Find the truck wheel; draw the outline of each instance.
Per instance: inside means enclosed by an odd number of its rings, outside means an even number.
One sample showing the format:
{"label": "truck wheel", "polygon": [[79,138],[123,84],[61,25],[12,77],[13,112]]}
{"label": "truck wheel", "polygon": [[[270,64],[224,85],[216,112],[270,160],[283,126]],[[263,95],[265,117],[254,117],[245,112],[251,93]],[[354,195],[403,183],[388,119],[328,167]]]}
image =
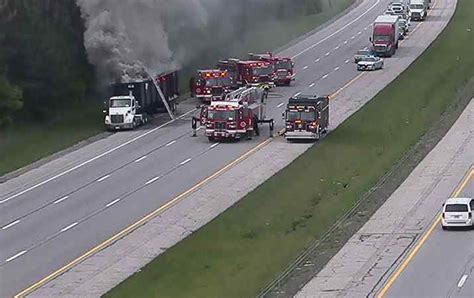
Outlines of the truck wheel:
{"label": "truck wheel", "polygon": [[216,139],[212,136],[209,136],[208,138],[209,142],[214,142],[215,140]]}

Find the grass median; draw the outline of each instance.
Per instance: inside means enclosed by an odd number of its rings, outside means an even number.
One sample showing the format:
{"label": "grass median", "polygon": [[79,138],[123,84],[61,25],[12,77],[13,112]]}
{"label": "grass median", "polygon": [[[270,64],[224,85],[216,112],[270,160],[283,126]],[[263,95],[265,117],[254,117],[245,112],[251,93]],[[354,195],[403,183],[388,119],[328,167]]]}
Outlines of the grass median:
{"label": "grass median", "polygon": [[380,93],[373,100],[334,131],[319,145],[311,149],[210,223],[154,260],[140,271],[104,296],[109,297],[253,297],[288,264],[313,241],[318,238],[346,212],[417,143],[420,138],[440,117],[449,105],[455,105],[459,99],[459,93],[474,75],[474,0],[459,0],[455,16],[449,25],[429,49],[398,78]]}
{"label": "grass median", "polygon": [[0,131],[0,156],[9,158],[0,158],[0,176],[32,163],[40,159],[67,148],[81,141],[98,134],[103,131],[104,127],[101,120],[102,114],[101,106],[88,103],[84,106],[79,106],[74,109],[63,112],[61,119],[53,124],[19,123]]}

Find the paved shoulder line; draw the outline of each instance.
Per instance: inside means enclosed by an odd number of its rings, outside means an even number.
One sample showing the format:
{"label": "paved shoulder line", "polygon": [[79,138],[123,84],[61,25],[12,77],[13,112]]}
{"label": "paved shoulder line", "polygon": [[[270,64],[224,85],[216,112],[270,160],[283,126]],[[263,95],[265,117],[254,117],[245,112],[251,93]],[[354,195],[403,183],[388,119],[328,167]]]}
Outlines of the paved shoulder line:
{"label": "paved shoulder line", "polygon": [[15,194],[8,197],[0,201],[0,204],[2,204],[12,200],[22,195],[35,189],[61,177],[97,160],[126,146],[158,130],[195,111],[197,109],[192,109],[194,110],[189,111],[177,118],[169,121],[136,137],[124,143],[92,158],[81,163],[48,179],[47,179],[28,188]]}
{"label": "paved shoulder line", "polygon": [[14,296],[17,297],[24,297],[30,294],[34,291],[72,268],[78,264],[122,238],[129,234],[164,212],[203,186],[207,183],[221,175],[235,166],[270,143],[273,139],[271,138],[264,141],[218,171],[200,182],[193,187],[174,198],[164,205],[110,238],[74,260],[65,266],[59,269]]}
{"label": "paved shoulder line", "polygon": [[[384,297],[401,274],[411,262],[429,238],[433,232],[436,227],[440,225],[441,219],[441,215],[438,213],[435,218],[435,219],[427,231],[419,241],[400,266],[391,276],[387,282],[383,287],[377,296],[377,298],[382,298]],[[462,192],[474,176],[474,165],[470,169],[463,178],[461,182],[450,197],[458,197]]]}
{"label": "paved shoulder line", "polygon": [[322,39],[317,42],[296,54],[292,57],[294,59],[314,48],[320,44],[324,42],[330,38],[341,32],[351,25],[357,21],[362,18],[376,7],[380,2],[380,0],[377,0],[373,5],[369,7],[366,11],[345,25],[331,34]]}

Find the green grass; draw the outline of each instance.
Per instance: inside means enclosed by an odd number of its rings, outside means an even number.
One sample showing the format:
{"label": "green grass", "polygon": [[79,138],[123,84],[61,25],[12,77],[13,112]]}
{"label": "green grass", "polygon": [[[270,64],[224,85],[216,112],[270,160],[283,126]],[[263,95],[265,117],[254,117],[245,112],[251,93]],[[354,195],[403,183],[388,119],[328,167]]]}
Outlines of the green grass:
{"label": "green grass", "polygon": [[[70,116],[52,125],[43,125],[35,123],[25,123],[11,127],[7,129],[0,130],[0,156],[5,157],[0,159],[0,176],[15,170],[73,145],[82,140],[100,133],[103,129],[102,121],[101,106],[88,106],[85,112],[83,107],[73,108],[64,112]],[[275,22],[270,26],[266,26],[253,31],[245,38],[246,43],[236,45],[235,54],[243,57],[250,51],[260,52],[282,46],[297,37],[320,25],[349,6],[355,0],[331,0],[332,6],[329,6],[329,0],[324,0],[323,5],[324,12],[316,15],[304,16],[285,22]],[[180,88],[183,92],[188,92],[188,81],[191,75],[194,75],[195,69],[191,66],[183,71]],[[213,59],[209,64],[215,63]]]}
{"label": "green grass", "polygon": [[454,104],[459,100],[458,93],[474,75],[474,0],[460,0],[454,19],[433,45],[408,69],[361,110],[355,114],[327,137],[320,145],[309,150],[285,169],[274,176],[216,219],[154,260],[143,269],[108,293],[107,297],[253,297],[315,239],[319,237],[388,171],[392,168],[436,121],[449,105]]}
{"label": "green grass", "polygon": [[49,155],[69,147],[83,140],[95,135],[103,131],[102,114],[101,106],[88,103],[83,106],[78,106],[65,112],[61,116],[62,120],[57,121],[53,124],[45,125],[29,123],[25,123],[14,125],[4,130],[0,131],[0,157],[0,176],[27,165]]}

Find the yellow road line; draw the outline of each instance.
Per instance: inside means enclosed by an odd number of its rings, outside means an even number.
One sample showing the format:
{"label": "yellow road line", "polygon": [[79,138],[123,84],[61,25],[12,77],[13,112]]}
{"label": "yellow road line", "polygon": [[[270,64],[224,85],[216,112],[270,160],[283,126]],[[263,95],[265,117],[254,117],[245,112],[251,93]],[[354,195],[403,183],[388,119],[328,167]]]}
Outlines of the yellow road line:
{"label": "yellow road line", "polygon": [[[13,297],[24,297],[69,270],[101,250],[106,248],[118,240],[126,236],[155,217],[161,214],[198,189],[211,180],[216,178],[248,157],[272,141],[272,139],[268,139],[261,143],[220,170],[197,184],[195,186],[179,195],[164,205],[130,226],[105,241],[74,260],[25,289]],[[332,100],[341,92],[363,76],[366,73],[361,73],[328,97]],[[284,128],[277,133],[280,136],[284,134],[285,130]]]}
{"label": "yellow road line", "polygon": [[[438,215],[428,230],[425,234],[420,240],[415,247],[409,254],[398,269],[393,273],[387,282],[381,290],[377,296],[377,298],[383,298],[387,293],[401,274],[406,268],[419,251],[430,236],[437,225],[439,225],[441,220],[441,215]],[[467,185],[474,175],[474,167],[471,167],[467,174],[463,178],[461,182],[456,188],[451,197],[458,197]]]}
{"label": "yellow road line", "polygon": [[106,248],[115,242],[134,231],[146,223],[178,203],[186,197],[200,188],[205,184],[219,176],[247,158],[271,142],[273,139],[267,139],[218,171],[200,182],[191,188],[176,197],[161,207],[146,216],[105,241],[54,272],[20,292],[14,297],[24,297],[64,273],[96,253]]}
{"label": "yellow road line", "polygon": [[337,90],[337,91],[330,95],[329,94],[329,98],[330,100],[334,100],[334,99],[340,92],[344,90],[358,80],[364,75],[367,73],[365,72],[359,74],[358,75],[342,87]]}

